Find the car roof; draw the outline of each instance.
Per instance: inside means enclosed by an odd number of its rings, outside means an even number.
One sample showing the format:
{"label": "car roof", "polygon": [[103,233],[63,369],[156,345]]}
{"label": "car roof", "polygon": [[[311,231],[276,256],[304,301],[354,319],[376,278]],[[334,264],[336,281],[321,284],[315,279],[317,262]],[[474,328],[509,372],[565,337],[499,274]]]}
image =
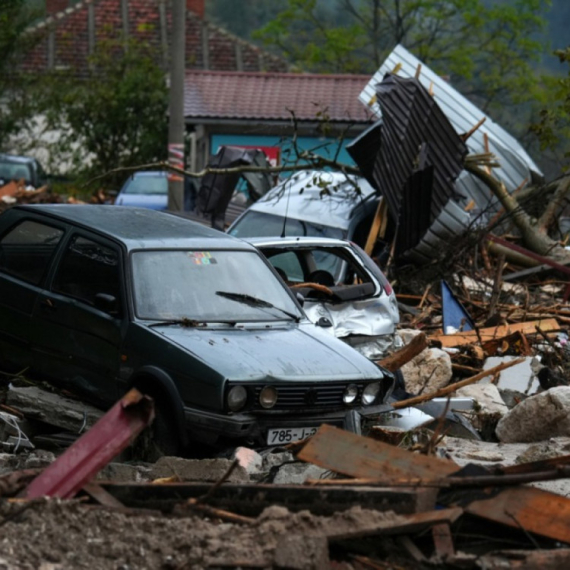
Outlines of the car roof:
{"label": "car roof", "polygon": [[6,154],[0,153],[0,160],[14,163],[27,164],[32,163],[36,160],[33,157],[21,156]]}
{"label": "car roof", "polygon": [[350,241],[331,238],[312,237],[302,236],[296,237],[288,236],[286,237],[266,237],[244,238],[247,241],[259,248],[267,248],[274,247],[278,248],[293,247],[297,246],[302,247],[350,247]]}
{"label": "car roof", "polygon": [[130,250],[134,249],[207,248],[217,249],[254,250],[253,246],[244,241],[178,216],[150,209],[107,205],[42,204],[17,206],[11,209],[38,213],[83,227],[122,242]]}
{"label": "car roof", "polygon": [[[281,182],[251,206],[249,210],[288,217],[292,219],[296,219],[346,230],[357,207],[364,202],[372,199],[376,192],[364,178],[337,172],[307,170],[295,173],[289,178]],[[353,184],[357,184],[360,191],[360,196],[355,192]],[[325,187],[329,188],[331,194],[321,194]]]}

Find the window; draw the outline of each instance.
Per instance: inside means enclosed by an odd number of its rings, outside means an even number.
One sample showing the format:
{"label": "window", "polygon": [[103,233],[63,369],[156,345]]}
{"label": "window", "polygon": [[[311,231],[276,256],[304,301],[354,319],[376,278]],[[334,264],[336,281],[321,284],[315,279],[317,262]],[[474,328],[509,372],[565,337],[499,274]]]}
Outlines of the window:
{"label": "window", "polygon": [[280,253],[270,256],[270,261],[280,274],[283,279],[288,282],[295,282],[299,283],[305,281],[303,269],[296,254],[292,251]]}
{"label": "window", "polygon": [[20,223],[0,240],[0,271],[10,274],[36,285],[40,283],[47,269],[54,252],[63,235],[63,230],[34,221],[27,220]]}
{"label": "window", "polygon": [[71,241],[62,259],[54,280],[53,288],[55,292],[65,294],[90,304],[94,306],[96,295],[101,293],[113,296],[119,303],[120,293],[119,256],[116,250],[81,236],[75,236]]}

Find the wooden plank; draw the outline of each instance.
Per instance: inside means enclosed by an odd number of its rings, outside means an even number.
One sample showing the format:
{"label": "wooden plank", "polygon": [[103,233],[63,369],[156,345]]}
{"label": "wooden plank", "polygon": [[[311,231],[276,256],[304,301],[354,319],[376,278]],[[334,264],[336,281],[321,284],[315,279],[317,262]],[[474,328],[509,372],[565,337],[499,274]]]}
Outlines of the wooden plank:
{"label": "wooden plank", "polygon": [[323,425],[298,454],[298,458],[341,474],[359,478],[432,478],[443,477],[458,470],[458,466],[453,461],[413,453],[401,448],[395,447],[379,441],[357,435],[329,425]]}
{"label": "wooden plank", "polygon": [[479,338],[482,342],[490,341],[499,338],[505,337],[515,332],[519,331],[525,334],[536,334],[536,327],[539,326],[545,332],[561,329],[556,319],[551,318],[533,321],[524,322],[479,329],[479,337],[476,331],[470,331],[446,335],[441,332],[430,336],[430,340],[435,340],[441,343],[443,347],[455,347],[479,342]]}
{"label": "wooden plank", "polygon": [[505,490],[486,499],[478,500],[471,503],[465,508],[465,512],[490,520],[566,543],[570,543],[570,500],[563,496],[551,493],[532,487],[516,487]]}
{"label": "wooden plank", "polygon": [[387,212],[387,203],[385,199],[381,199],[378,204],[368,237],[364,249],[367,254],[371,256],[375,244],[382,226],[383,219],[386,218]]}
{"label": "wooden plank", "polygon": [[326,534],[329,541],[347,540],[377,535],[401,535],[419,532],[438,524],[446,523],[447,524],[455,522],[463,513],[463,509],[456,507],[454,508],[442,509],[409,515],[399,516],[393,520],[386,520],[366,528],[360,528],[353,531]]}

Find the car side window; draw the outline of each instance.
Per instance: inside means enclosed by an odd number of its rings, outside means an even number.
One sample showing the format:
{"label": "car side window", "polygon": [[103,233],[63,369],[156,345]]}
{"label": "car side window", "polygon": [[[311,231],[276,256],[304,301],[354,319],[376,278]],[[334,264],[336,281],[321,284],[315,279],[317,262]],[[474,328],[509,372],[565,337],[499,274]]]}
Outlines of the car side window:
{"label": "car side window", "polygon": [[95,306],[95,298],[97,294],[112,295],[120,304],[120,287],[119,254],[115,249],[81,236],[75,236],[71,240],[61,260],[55,276],[52,288],[54,292],[70,296]]}
{"label": "car side window", "polygon": [[271,256],[269,260],[284,280],[290,282],[300,283],[304,281],[304,272],[297,256],[294,252],[290,251]]}
{"label": "car side window", "polygon": [[30,220],[25,220],[5,234],[0,241],[0,271],[11,275],[36,285],[40,284],[55,250],[62,238],[64,231],[60,229],[45,224]]}

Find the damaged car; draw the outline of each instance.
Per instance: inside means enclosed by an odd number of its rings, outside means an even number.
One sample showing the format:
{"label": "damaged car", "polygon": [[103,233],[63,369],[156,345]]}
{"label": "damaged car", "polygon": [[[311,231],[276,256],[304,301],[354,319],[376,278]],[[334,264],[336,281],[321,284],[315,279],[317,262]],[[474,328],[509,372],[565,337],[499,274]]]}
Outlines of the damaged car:
{"label": "damaged car", "polygon": [[327,238],[297,237],[280,238],[252,238],[248,240],[265,255],[281,277],[292,290],[304,297],[303,308],[308,317],[333,335],[343,340],[370,359],[375,360],[382,358],[391,349],[397,347],[396,327],[400,320],[396,296],[388,280],[374,261],[357,245],[351,242]]}
{"label": "damaged car", "polygon": [[373,418],[387,409],[385,402],[393,387],[395,377],[328,333],[327,326],[309,321],[293,291],[286,286],[268,260],[251,244],[178,217],[148,209],[105,206],[52,204],[14,207],[0,216],[0,370],[5,372],[27,370],[32,374],[64,388],[99,406],[108,407],[133,386],[154,398],[157,416],[153,426],[154,439],[162,453],[177,454],[197,441],[210,446],[239,442],[258,447],[284,444],[310,436],[323,422],[348,428],[357,424],[356,418]]}

